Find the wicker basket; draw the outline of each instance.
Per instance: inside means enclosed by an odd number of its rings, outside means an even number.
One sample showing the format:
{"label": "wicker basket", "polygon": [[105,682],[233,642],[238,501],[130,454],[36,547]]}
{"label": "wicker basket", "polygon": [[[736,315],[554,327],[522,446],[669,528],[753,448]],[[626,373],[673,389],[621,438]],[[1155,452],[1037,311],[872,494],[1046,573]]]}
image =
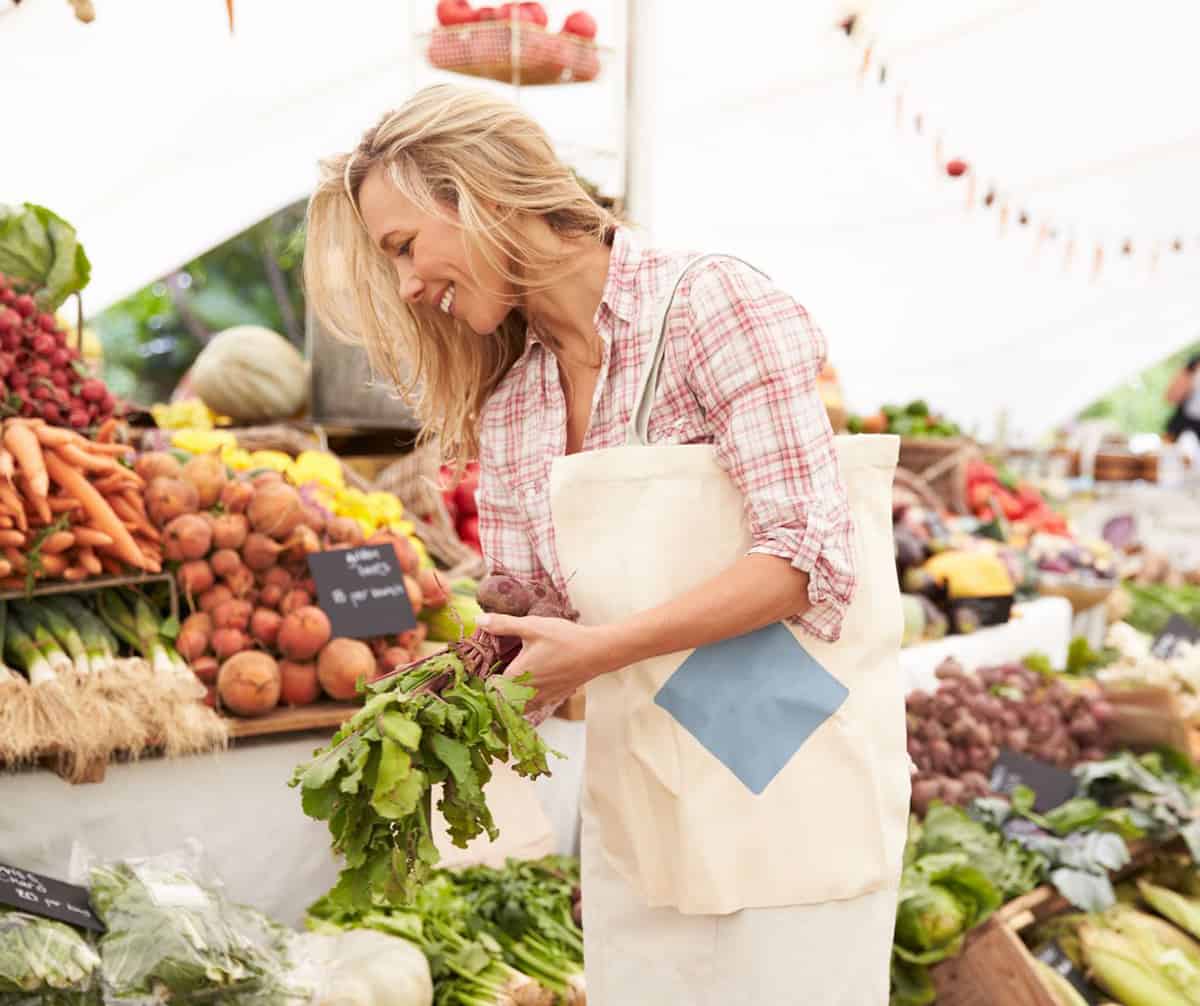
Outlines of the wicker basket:
{"label": "wicker basket", "polygon": [[442,498],[439,483],[440,453],[434,441],[415,448],[379,473],[374,488],[392,493],[399,497],[414,518],[414,532],[422,541],[432,556],[450,569],[452,577],[461,576],[481,577],[485,572],[482,556],[460,540]]}
{"label": "wicker basket", "polygon": [[430,63],[437,68],[473,76],[524,86],[590,81],[597,77],[601,69],[600,50],[593,42],[571,35],[551,33],[532,23],[500,21],[486,21],[451,27],[439,27],[428,35],[419,37]]}
{"label": "wicker basket", "polygon": [[897,490],[912,494],[921,504],[930,509],[937,511],[943,509],[944,503],[925,480],[906,469],[898,467],[895,471],[893,489],[893,502],[895,503]]}
{"label": "wicker basket", "polygon": [[972,441],[960,438],[920,438],[904,437],[901,441],[899,464],[922,480],[937,496],[946,508],[957,514],[969,513],[966,470],[969,462],[981,456],[979,449]]}

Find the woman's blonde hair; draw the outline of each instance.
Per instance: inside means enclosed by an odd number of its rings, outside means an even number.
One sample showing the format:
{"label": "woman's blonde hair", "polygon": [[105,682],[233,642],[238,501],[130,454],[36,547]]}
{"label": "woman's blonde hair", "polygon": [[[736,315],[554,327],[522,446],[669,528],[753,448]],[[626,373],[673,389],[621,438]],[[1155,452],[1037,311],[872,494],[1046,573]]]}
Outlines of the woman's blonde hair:
{"label": "woman's blonde hair", "polygon": [[525,349],[525,320],[512,312],[491,337],[480,337],[460,323],[436,311],[410,305],[402,298],[394,263],[368,236],[357,205],[361,183],[372,169],[382,164],[392,185],[422,210],[445,217],[453,210],[467,247],[476,249],[517,292],[513,306],[529,291],[547,287],[570,268],[572,263],[532,245],[525,225],[530,217],[541,218],[560,237],[603,239],[614,218],[590,197],[570,169],[559,160],[544,130],[514,104],[481,91],[438,85],[423,90],[366,132],[355,151],[322,160],[319,183],[309,202],[304,270],[307,299],[323,327],[335,338],[364,345],[373,373],[387,377],[423,423],[425,436],[438,436],[448,457],[467,459],[479,456],[478,417],[487,398]]}

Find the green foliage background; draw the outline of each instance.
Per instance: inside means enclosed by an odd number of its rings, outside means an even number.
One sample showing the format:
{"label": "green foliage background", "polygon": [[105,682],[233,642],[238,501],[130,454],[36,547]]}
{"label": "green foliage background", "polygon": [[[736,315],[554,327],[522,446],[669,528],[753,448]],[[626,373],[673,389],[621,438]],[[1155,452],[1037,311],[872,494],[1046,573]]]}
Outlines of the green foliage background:
{"label": "green foliage background", "polygon": [[304,299],[301,284],[305,200],[286,207],[90,319],[104,348],[105,378],[114,392],[143,405],[166,400],[209,338],[230,326],[255,323],[282,333],[303,350],[304,339]]}

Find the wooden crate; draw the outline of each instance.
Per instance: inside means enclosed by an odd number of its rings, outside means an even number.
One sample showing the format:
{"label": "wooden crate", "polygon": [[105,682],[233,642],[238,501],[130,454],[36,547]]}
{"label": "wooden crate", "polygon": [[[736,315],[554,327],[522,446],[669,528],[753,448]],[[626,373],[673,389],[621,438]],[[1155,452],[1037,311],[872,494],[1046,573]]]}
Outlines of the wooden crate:
{"label": "wooden crate", "polygon": [[[1034,926],[1062,913],[1077,910],[1050,885],[1044,885],[1003,905],[985,922],[970,933],[960,954],[933,967],[931,974],[937,993],[936,1006],[1057,1006],[1057,1001],[1043,986],[1034,967],[1034,957],[1023,941],[1022,934]],[[1134,873],[1145,865],[1157,850],[1151,843],[1141,841],[1130,843],[1130,863],[1114,875],[1115,882]]]}
{"label": "wooden crate", "polygon": [[1043,886],[1003,906],[986,921],[970,933],[960,954],[931,968],[939,1006],[1056,1006],[1056,1000],[1045,990],[1034,969],[1034,958],[1021,939],[1020,933],[1035,924],[1065,909],[1068,905],[1051,887]]}
{"label": "wooden crate", "polygon": [[1113,715],[1106,728],[1109,737],[1114,744],[1137,749],[1167,746],[1189,755],[1195,764],[1200,764],[1200,724],[1188,720],[1182,713],[1177,696],[1166,688],[1144,687],[1137,689],[1105,687],[1105,699],[1112,705]]}

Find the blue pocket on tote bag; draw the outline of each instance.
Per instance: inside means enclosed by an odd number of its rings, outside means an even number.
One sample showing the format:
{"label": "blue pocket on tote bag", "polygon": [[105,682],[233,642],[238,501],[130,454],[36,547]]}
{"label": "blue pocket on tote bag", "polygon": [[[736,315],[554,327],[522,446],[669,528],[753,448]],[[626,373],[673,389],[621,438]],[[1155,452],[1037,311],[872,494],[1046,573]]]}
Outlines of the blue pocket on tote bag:
{"label": "blue pocket on tote bag", "polygon": [[849,690],[820,665],[782,623],[776,623],[763,629],[696,649],[669,678],[655,696],[655,703],[668,712],[753,793],[760,794],[819,726],[841,706]]}

